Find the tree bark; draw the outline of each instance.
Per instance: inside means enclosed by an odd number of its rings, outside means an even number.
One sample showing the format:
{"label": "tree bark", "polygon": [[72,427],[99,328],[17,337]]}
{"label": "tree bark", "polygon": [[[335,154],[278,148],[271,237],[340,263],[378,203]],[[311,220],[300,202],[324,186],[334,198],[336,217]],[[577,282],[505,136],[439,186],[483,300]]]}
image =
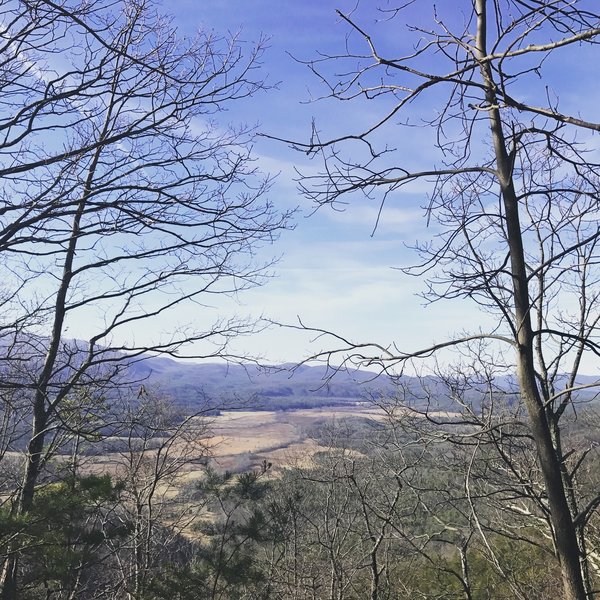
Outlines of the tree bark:
{"label": "tree bark", "polygon": [[[101,153],[102,145],[95,152],[90,163],[81,197],[74,215],[62,270],[62,275],[54,305],[54,317],[51,335],[43,367],[38,379],[33,404],[33,418],[32,435],[28,447],[24,477],[18,504],[17,514],[24,515],[31,511],[35,493],[35,487],[40,476],[42,456],[47,428],[52,409],[48,402],[49,387],[60,349],[66,313],[67,297],[73,278],[73,266],[80,234],[81,222],[91,191]],[[18,572],[18,551],[10,554],[0,579],[0,587],[2,591],[1,600],[16,600],[18,596],[17,576]],[[112,114],[111,106],[109,107],[100,138],[102,142],[106,135]],[[61,396],[65,395],[66,388],[63,388]]]}
{"label": "tree bark", "polygon": [[487,55],[486,40],[487,17],[486,12],[487,0],[474,0],[477,19],[476,51],[486,91],[486,100],[496,161],[497,175],[500,184],[505,214],[513,287],[514,313],[517,332],[516,360],[519,389],[527,410],[530,426],[545,484],[558,559],[560,563],[564,588],[564,599],[569,600],[584,600],[586,596],[579,559],[580,551],[577,541],[576,530],[567,500],[562,478],[560,459],[554,447],[550,428],[535,378],[534,355],[534,339],[530,314],[531,305],[519,212],[519,204],[512,177],[512,167],[503,130],[492,71],[488,62],[480,60]]}

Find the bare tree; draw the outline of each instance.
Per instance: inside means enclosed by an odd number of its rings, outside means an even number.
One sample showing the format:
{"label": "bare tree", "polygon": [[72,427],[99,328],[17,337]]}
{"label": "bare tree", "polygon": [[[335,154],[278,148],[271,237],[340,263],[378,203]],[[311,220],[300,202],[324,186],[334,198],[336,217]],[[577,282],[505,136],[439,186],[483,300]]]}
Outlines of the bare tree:
{"label": "bare tree", "polygon": [[190,533],[190,528],[197,519],[203,503],[193,502],[179,494],[183,480],[195,465],[202,464],[210,452],[204,442],[207,435],[207,424],[202,414],[186,415],[169,400],[151,393],[145,395],[137,405],[126,409],[123,419],[121,435],[114,438],[113,443],[118,446],[111,450],[107,443],[108,456],[112,456],[116,479],[123,485],[118,514],[118,518],[130,534],[125,540],[116,540],[111,552],[122,576],[115,586],[125,597],[136,598],[145,594],[154,570],[166,562],[173,548],[183,534]]}
{"label": "bare tree", "polygon": [[323,426],[316,438],[323,449],[303,465],[286,469],[281,482],[273,482],[274,491],[266,497],[269,528],[263,550],[269,589],[281,597],[304,599],[340,600],[354,598],[384,599],[402,589],[407,596],[414,597],[413,573],[408,573],[406,567],[422,555],[418,540],[421,532],[412,526],[419,521],[419,492],[414,479],[423,462],[424,447],[417,449],[408,438],[394,442],[392,432],[364,424],[363,433],[369,440],[357,440],[348,422]]}
{"label": "bare tree", "polygon": [[[579,380],[583,357],[598,356],[598,194],[600,187],[591,146],[577,140],[577,132],[600,130],[599,124],[562,108],[559,101],[565,90],[554,89],[531,101],[532,93],[560,54],[588,50],[598,42],[600,14],[589,2],[554,0],[471,0],[443,8],[431,6],[429,23],[411,11],[412,1],[393,9],[383,9],[380,24],[401,26],[412,18],[419,20],[415,26],[408,25],[396,50],[364,25],[359,8],[351,14],[337,13],[350,32],[345,53],[306,63],[327,87],[324,97],[356,103],[369,102],[382,114],[362,130],[326,136],[314,126],[311,141],[293,146],[321,159],[325,167],[321,175],[302,177],[300,185],[306,195],[320,205],[338,203],[347,196],[360,195],[379,206],[379,218],[385,219],[386,205],[395,202],[399,190],[416,181],[428,181],[431,191],[424,207],[429,222],[435,225],[435,236],[415,248],[423,260],[405,272],[428,278],[427,299],[468,298],[497,317],[497,325],[491,332],[478,331],[415,351],[368,343],[357,344],[336,336],[340,345],[321,355],[329,360],[340,352],[359,364],[378,364],[385,370],[402,370],[407,362],[427,358],[442,351],[480,341],[510,349],[514,358],[503,363],[515,373],[518,386],[517,401],[527,409],[527,430],[535,449],[543,488],[539,499],[548,515],[555,552],[562,574],[565,599],[589,598],[593,588],[586,566],[587,554],[581,530],[599,504],[598,496],[581,505],[575,496],[573,481],[576,469],[562,443],[563,421],[574,414],[580,389],[599,383]],[[414,156],[403,155],[401,165],[386,140],[412,139],[412,127],[420,125],[432,132],[432,152],[437,151],[429,164],[415,166]]]}
{"label": "bare tree", "polygon": [[[32,405],[32,429],[26,455],[26,466],[15,511],[25,513],[30,509],[44,460],[49,432],[61,426],[60,411],[65,399],[93,383],[96,388],[111,389],[136,357],[148,351],[174,354],[188,341],[206,341],[214,345],[195,354],[202,357],[222,354],[230,337],[253,330],[251,322],[224,321],[205,331],[186,327],[178,318],[184,306],[201,310],[204,295],[236,292],[260,282],[266,266],[255,258],[256,247],[272,241],[287,220],[262,199],[270,183],[255,170],[251,157],[252,128],[232,126],[219,117],[231,102],[251,96],[264,86],[255,75],[261,44],[244,52],[236,39],[220,39],[210,32],[200,32],[194,40],[180,42],[172,25],[147,1],[60,3],[42,0],[7,4],[2,7],[3,74],[0,95],[3,111],[0,148],[3,205],[0,215],[0,261],[7,292],[2,296],[3,316],[0,331],[5,349],[2,388],[18,390]],[[16,597],[17,549],[3,567],[3,599]],[[145,335],[157,318],[172,318],[171,332]],[[68,341],[84,323],[97,325],[85,341]],[[26,360],[28,368],[13,376],[9,367]]]}

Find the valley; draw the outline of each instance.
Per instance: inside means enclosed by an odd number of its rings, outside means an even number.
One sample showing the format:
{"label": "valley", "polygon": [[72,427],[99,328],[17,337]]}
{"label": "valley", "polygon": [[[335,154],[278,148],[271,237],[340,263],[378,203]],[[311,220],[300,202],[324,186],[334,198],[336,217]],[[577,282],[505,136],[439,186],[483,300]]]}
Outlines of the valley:
{"label": "valley", "polygon": [[286,466],[310,461],[310,457],[321,450],[326,451],[328,448],[314,439],[311,433],[317,425],[323,426],[350,419],[361,419],[380,420],[385,417],[382,411],[367,404],[358,403],[354,406],[311,409],[300,409],[292,411],[225,411],[219,416],[213,418],[210,427],[212,434],[209,443],[213,466],[217,469],[238,472],[257,467],[265,460],[272,463],[272,468],[276,471]]}

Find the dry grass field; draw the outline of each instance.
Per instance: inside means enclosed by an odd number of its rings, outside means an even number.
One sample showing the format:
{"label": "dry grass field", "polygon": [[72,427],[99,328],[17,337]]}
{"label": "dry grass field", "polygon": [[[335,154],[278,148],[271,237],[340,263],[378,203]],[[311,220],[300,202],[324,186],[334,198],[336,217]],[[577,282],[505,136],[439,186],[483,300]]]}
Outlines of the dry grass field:
{"label": "dry grass field", "polygon": [[311,456],[322,448],[306,434],[311,427],[325,421],[338,420],[355,417],[383,419],[383,412],[366,404],[357,406],[281,411],[226,411],[211,420],[210,429],[212,434],[208,441],[211,453],[213,466],[219,470],[241,471],[258,466],[265,460],[271,462],[275,471],[286,465],[309,461]]}
{"label": "dry grass field", "polygon": [[[308,465],[315,453],[326,448],[319,445],[310,435],[310,430],[320,424],[358,417],[380,420],[385,416],[383,412],[369,405],[358,404],[353,406],[283,411],[226,411],[209,419],[201,418],[193,422],[193,429],[199,433],[194,443],[177,442],[168,448],[169,459],[163,452],[163,458],[178,465],[176,478],[180,483],[202,476],[205,464],[209,464],[218,471],[228,471],[236,473],[258,468],[265,460],[272,465],[271,472],[275,475],[287,465]],[[125,449],[119,452],[109,452],[83,460],[81,467],[88,473],[110,473],[120,476],[138,460]],[[155,449],[146,448],[144,462],[153,470],[155,461],[160,460]],[[160,445],[161,439],[157,437],[156,442]]]}

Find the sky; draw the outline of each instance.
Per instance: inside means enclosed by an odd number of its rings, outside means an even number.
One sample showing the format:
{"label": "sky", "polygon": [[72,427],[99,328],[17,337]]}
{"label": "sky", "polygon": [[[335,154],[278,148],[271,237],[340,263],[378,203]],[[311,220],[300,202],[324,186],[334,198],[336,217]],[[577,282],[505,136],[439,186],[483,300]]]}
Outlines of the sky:
{"label": "sky", "polygon": [[[409,190],[398,203],[387,208],[375,233],[378,205],[351,203],[339,210],[323,207],[318,210],[298,193],[296,170],[311,172],[318,168],[301,153],[290,150],[285,144],[264,139],[257,139],[255,151],[261,169],[278,176],[269,195],[274,204],[283,209],[297,207],[293,230],[284,233],[272,247],[264,249],[264,254],[279,257],[269,281],[260,288],[243,292],[233,299],[220,298],[211,304],[219,314],[235,314],[262,317],[285,324],[298,324],[299,320],[311,327],[327,329],[355,342],[374,342],[386,346],[396,343],[404,348],[416,349],[426,342],[439,341],[463,328],[464,303],[452,302],[426,307],[417,293],[423,289],[423,281],[401,274],[397,269],[414,261],[414,254],[404,245],[414,243],[419,231],[425,232],[422,205],[425,199],[424,188]],[[238,33],[242,40],[254,41],[263,36],[268,37],[268,46],[263,58],[263,69],[268,82],[277,86],[230,112],[231,118],[257,125],[266,134],[287,139],[306,141],[310,134],[313,116],[324,126],[344,128],[349,119],[355,127],[372,117],[357,107],[341,121],[338,117],[339,108],[327,102],[310,101],[324,91],[306,66],[297,61],[315,58],[315,52],[334,52],[343,49],[347,28],[335,13],[335,8],[350,12],[353,2],[336,3],[325,1],[284,2],[269,0],[213,0],[207,1],[179,0],[169,6],[181,31],[191,33],[194,26],[213,29],[218,33]],[[257,335],[236,341],[232,346],[235,352],[261,356],[270,362],[297,362],[329,346],[333,342],[301,331],[273,326]],[[426,145],[414,139],[409,152],[427,153]],[[375,11],[368,10],[371,20],[380,17]]]}
{"label": "sky", "polygon": [[[292,325],[302,324],[319,329],[326,329],[356,343],[370,342],[412,351],[468,331],[493,328],[493,320],[466,301],[456,300],[427,305],[419,295],[425,288],[422,280],[402,274],[398,269],[418,260],[410,246],[435,234],[435,230],[428,228],[422,207],[427,201],[428,186],[422,183],[402,189],[387,202],[378,223],[378,202],[353,201],[336,209],[327,206],[317,209],[298,192],[298,172],[313,173],[320,166],[284,143],[260,136],[255,143],[254,151],[259,169],[277,176],[268,196],[280,210],[297,209],[292,228],[271,246],[261,249],[260,258],[278,258],[265,285],[230,297],[211,297],[202,308],[180,316],[199,326],[209,326],[212,321],[237,315]],[[183,35],[193,35],[195,28],[212,30],[222,35],[237,33],[242,44],[250,46],[264,35],[269,39],[262,60],[262,73],[271,89],[233,107],[225,117],[232,123],[254,124],[268,136],[301,141],[309,140],[313,118],[324,135],[359,130],[376,116],[377,103],[372,107],[315,100],[324,93],[319,81],[302,62],[323,54],[343,52],[348,28],[335,13],[336,7],[348,14],[354,10],[356,1],[305,0],[301,2],[275,0],[174,0],[163,5]],[[255,335],[234,340],[231,353],[256,357],[274,363],[300,361],[336,344],[333,340],[292,328],[273,326]],[[434,139],[432,130],[419,129],[408,139],[380,140],[398,147],[393,156],[397,164],[428,164]],[[598,81],[584,63],[568,64],[568,70],[554,70],[551,75],[585,81],[590,93],[583,97],[562,98],[565,103],[576,103],[580,111],[594,110]],[[385,21],[378,23],[380,46],[398,54],[410,50],[407,37],[397,21]],[[375,3],[364,1],[355,15],[368,26],[383,15],[375,10]],[[421,11],[422,3],[416,2],[406,13],[416,22],[424,23],[432,16]],[[421,108],[426,113],[434,109],[425,103]],[[547,80],[538,82],[542,91]],[[458,12],[450,18],[462,19]]]}
{"label": "sky", "polygon": [[[356,343],[373,342],[385,347],[395,345],[403,350],[415,350],[470,330],[493,328],[493,319],[465,300],[453,300],[427,305],[419,295],[424,289],[424,282],[397,270],[418,260],[409,246],[436,233],[427,227],[422,206],[427,202],[427,186],[423,183],[404,190],[387,203],[376,228],[378,204],[352,201],[336,210],[326,206],[318,209],[298,193],[297,171],[311,173],[320,167],[280,142],[258,137],[254,150],[260,169],[278,176],[268,196],[282,210],[297,207],[293,230],[284,232],[274,245],[261,250],[263,258],[279,257],[265,285],[230,298],[211,298],[203,309],[189,315],[195,326],[235,315],[268,319],[280,323],[326,329]],[[237,34],[242,43],[250,45],[262,37],[269,38],[261,69],[272,89],[238,105],[228,115],[232,122],[256,123],[260,132],[285,139],[308,141],[313,118],[321,131],[333,134],[371,122],[375,113],[361,104],[355,107],[317,100],[325,88],[301,61],[313,59],[320,54],[342,52],[349,29],[335,13],[336,7],[348,14],[355,9],[356,1],[305,0],[301,2],[270,0],[178,0],[164,5],[183,35],[192,35],[196,28],[213,30],[218,34]],[[336,341],[293,329],[274,326],[256,335],[236,339],[231,349],[234,354],[257,356],[269,362],[296,362],[334,345]],[[373,2],[362,2],[356,15],[369,27],[378,19],[379,44],[398,53],[410,49],[399,23],[383,21]],[[400,164],[427,163],[433,141],[431,131],[419,129],[410,140],[390,141],[398,146],[393,158]],[[598,90],[598,82],[582,63],[567,63],[569,76],[585,81],[590,90]],[[425,23],[432,15],[422,12],[423,3],[415,3],[406,13],[415,22]],[[574,102],[583,110],[594,107],[595,92],[584,97],[561,98],[563,102]],[[567,70],[549,71],[564,80]]]}

